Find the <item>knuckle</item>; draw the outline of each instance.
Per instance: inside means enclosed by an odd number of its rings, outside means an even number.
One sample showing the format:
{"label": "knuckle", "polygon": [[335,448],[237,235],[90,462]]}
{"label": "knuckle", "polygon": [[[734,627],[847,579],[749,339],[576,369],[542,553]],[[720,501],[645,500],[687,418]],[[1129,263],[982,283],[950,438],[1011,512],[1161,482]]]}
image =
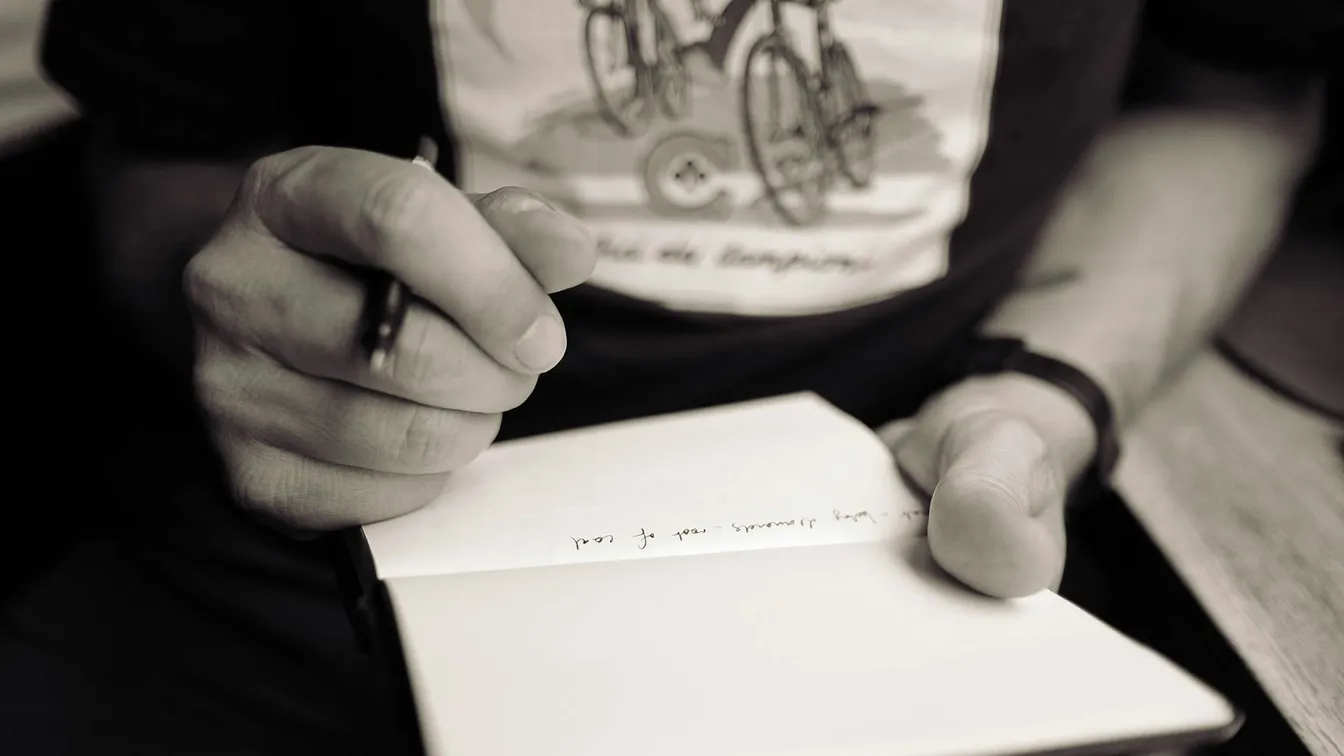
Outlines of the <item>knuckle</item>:
{"label": "knuckle", "polygon": [[266,155],[255,160],[245,170],[240,188],[243,196],[253,198],[264,196],[269,188],[281,182],[299,169],[307,166],[322,154],[323,148],[312,146],[301,146]]}
{"label": "knuckle", "polygon": [[192,255],[183,270],[182,281],[183,290],[188,302],[198,314],[207,314],[217,308],[224,297],[225,285],[217,259],[217,255],[208,247]]}
{"label": "knuckle", "polygon": [[401,337],[393,350],[386,368],[386,375],[399,395],[434,407],[482,412],[501,412],[517,408],[528,398],[536,386],[538,378],[535,374],[516,373],[502,368],[476,350],[441,337],[440,325],[427,318],[408,318]]}
{"label": "knuckle", "polygon": [[270,226],[277,217],[283,217],[288,204],[288,198],[304,175],[311,172],[312,163],[321,157],[322,148],[310,147],[302,147],[268,155],[251,162],[245,171],[234,204],[234,219],[241,227],[270,232]]}
{"label": "knuckle", "polygon": [[392,382],[415,398],[431,401],[442,398],[442,386],[449,383],[460,372],[459,359],[455,359],[454,353],[460,350],[443,349],[436,343],[435,330],[426,318],[407,317],[401,335],[391,353],[387,368],[387,374]]}
{"label": "knuckle", "polygon": [[249,257],[247,246],[239,246],[235,229],[228,228],[227,224],[209,242],[187,260],[181,274],[181,288],[191,315],[223,326],[251,315],[251,309],[242,304],[265,294],[270,279],[260,267],[255,256]]}
{"label": "knuckle", "polygon": [[238,369],[213,337],[207,335],[197,339],[197,356],[193,369],[193,383],[198,402],[206,413],[212,417],[227,416],[228,398],[234,394],[233,387],[236,382]]}
{"label": "knuckle", "polygon": [[291,519],[302,491],[303,463],[300,457],[256,448],[250,444],[227,440],[223,445],[225,459],[228,466],[231,492],[236,503],[244,509],[276,516],[283,520]]}
{"label": "knuckle", "polygon": [[341,503],[343,488],[340,478],[308,458],[273,447],[249,442],[234,442],[225,455],[228,464],[230,493],[233,501],[239,508],[285,525],[305,529],[327,529],[355,518],[343,516]]}
{"label": "knuckle", "polygon": [[239,186],[240,196],[250,199],[260,196],[263,192],[263,188],[268,185],[270,177],[276,173],[281,159],[279,155],[269,155],[258,159],[249,164],[245,170]]}
{"label": "knuckle", "polygon": [[198,358],[193,370],[193,383],[198,402],[206,413],[212,416],[220,414],[221,389],[224,382],[221,374],[221,367],[218,359]]}
{"label": "knuckle", "polygon": [[992,493],[997,500],[1016,509],[1026,510],[1028,505],[1019,482],[1010,480],[1006,476],[994,471],[979,470],[967,475],[966,483],[969,489]]}
{"label": "knuckle", "polygon": [[412,405],[401,416],[400,425],[395,431],[395,442],[392,447],[393,458],[401,467],[415,471],[438,472],[449,468],[460,447],[463,429],[459,413],[420,405]]}
{"label": "knuckle", "polygon": [[260,438],[273,436],[276,430],[304,421],[304,417],[285,409],[282,399],[278,404],[275,388],[275,370],[252,350],[236,348],[208,334],[198,338],[198,355],[193,368],[192,378],[195,402],[214,429],[225,429],[241,438]]}
{"label": "knuckle", "polygon": [[406,411],[393,448],[394,459],[401,468],[422,473],[441,473],[456,470],[473,460],[493,441],[498,432],[502,417],[500,413],[469,413],[418,406]]}
{"label": "knuckle", "polygon": [[1043,458],[1047,452],[1045,441],[1030,422],[1007,413],[998,415],[986,430],[986,442],[1005,449],[1014,449],[1024,456],[1033,459]]}
{"label": "knuckle", "polygon": [[387,174],[373,182],[363,197],[359,219],[369,237],[377,242],[393,242],[413,234],[430,216],[433,210],[437,192],[436,186],[425,177],[397,172]]}

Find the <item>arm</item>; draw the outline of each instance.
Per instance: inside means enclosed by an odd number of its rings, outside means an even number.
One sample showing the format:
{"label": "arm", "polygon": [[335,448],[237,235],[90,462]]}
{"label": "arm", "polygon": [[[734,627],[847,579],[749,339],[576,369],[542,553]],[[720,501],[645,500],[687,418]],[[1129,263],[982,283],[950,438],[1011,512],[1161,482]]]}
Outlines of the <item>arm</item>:
{"label": "arm", "polygon": [[[1311,82],[1301,77],[1254,75],[1210,68],[1169,50],[1153,50],[1141,62],[1139,86],[1150,80],[1141,102],[1124,114],[1097,144],[1067,190],[1023,278],[1027,284],[1004,302],[983,326],[987,333],[1022,336],[1035,350],[1061,358],[1090,374],[1111,397],[1120,427],[1133,418],[1166,377],[1205,342],[1257,272],[1271,248],[1314,149],[1319,97]],[[1051,446],[1061,451],[1063,470],[1079,471],[1093,452],[1090,424],[1070,400],[1026,379],[1006,378],[1020,393],[1036,393],[1069,441]],[[1032,287],[1030,281],[1054,281]]]}
{"label": "arm", "polygon": [[[1255,0],[1198,6],[1203,0],[1164,0],[1161,8],[1196,8],[1195,23],[1181,23],[1206,61],[1249,50],[1257,59],[1249,65],[1277,75],[1235,73],[1166,51],[1152,51],[1139,62],[1141,101],[1121,114],[1096,143],[1064,192],[1017,289],[982,324],[988,334],[1022,337],[1034,351],[1053,356],[1087,372],[1111,398],[1119,426],[1131,421],[1165,378],[1202,344],[1255,274],[1271,247],[1315,146],[1317,95],[1309,77],[1284,75],[1284,70],[1309,70],[1310,62],[1268,52],[1259,42],[1280,38],[1237,23],[1239,45],[1208,33],[1219,8],[1266,13],[1273,7]],[[926,402],[912,423],[893,423],[880,431],[895,450],[898,464],[931,494],[928,542],[938,564],[968,585],[992,596],[1018,596],[1060,584],[1066,550],[1065,504],[1068,492],[1095,454],[1095,435],[1090,419],[1072,397],[1050,383],[1014,373],[960,380]]]}
{"label": "arm", "polygon": [[267,151],[260,149],[243,157],[191,160],[150,156],[114,144],[103,129],[96,129],[88,158],[88,185],[93,197],[100,285],[105,297],[143,336],[145,343],[177,371],[189,370],[192,352],[192,331],[182,286],[182,275],[187,262],[215,231],[231,203],[248,164]]}
{"label": "arm", "polygon": [[49,8],[42,48],[42,64],[49,77],[69,93],[93,127],[85,163],[85,182],[92,201],[98,272],[103,294],[156,351],[180,367],[190,364],[191,331],[182,296],[181,275],[187,258],[213,233],[234,195],[245,166],[256,157],[284,146],[283,100],[286,65],[282,3],[269,0],[203,0],[191,4],[167,0],[127,0],[115,4],[91,0],[54,0]]}

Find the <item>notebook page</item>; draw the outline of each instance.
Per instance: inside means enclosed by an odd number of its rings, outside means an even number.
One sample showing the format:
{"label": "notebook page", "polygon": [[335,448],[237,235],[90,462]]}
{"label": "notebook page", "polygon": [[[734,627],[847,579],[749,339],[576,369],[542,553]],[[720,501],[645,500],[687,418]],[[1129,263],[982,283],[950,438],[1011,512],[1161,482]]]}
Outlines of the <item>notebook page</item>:
{"label": "notebook page", "polygon": [[954,584],[933,565],[923,538],[890,542],[803,547],[388,580],[428,755],[669,756],[997,756],[1217,731],[1236,721],[1227,702],[1183,671],[1050,592],[1010,602],[987,599]]}
{"label": "notebook page", "polygon": [[441,497],[420,511],[364,528],[380,578],[441,574],[877,540],[925,533],[925,508],[902,483],[885,446],[869,429],[815,395],[805,393],[500,443],[453,476]]}

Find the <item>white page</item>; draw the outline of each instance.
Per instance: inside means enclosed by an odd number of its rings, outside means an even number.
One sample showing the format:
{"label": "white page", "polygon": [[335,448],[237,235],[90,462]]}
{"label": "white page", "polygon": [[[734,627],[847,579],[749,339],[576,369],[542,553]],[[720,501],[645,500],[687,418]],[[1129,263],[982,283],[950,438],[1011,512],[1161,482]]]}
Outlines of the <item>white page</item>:
{"label": "white page", "polygon": [[[1047,591],[1019,601],[986,600],[954,584],[932,566],[923,537],[924,529],[923,507],[900,482],[886,448],[870,431],[813,395],[801,395],[500,444],[455,477],[443,497],[420,512],[366,528],[366,536],[392,600],[430,756],[675,754],[687,756],[988,756],[1221,727],[1235,716],[1224,700],[1174,666]],[[691,526],[703,533],[666,537]]]}
{"label": "white page", "polygon": [[868,428],[812,394],[798,394],[497,444],[451,478],[444,494],[421,511],[364,528],[380,578],[794,546],[878,540],[901,534],[921,535],[925,527],[925,508],[900,481],[888,450]]}
{"label": "white page", "polygon": [[1047,591],[1015,602],[982,598],[955,585],[933,566],[922,538],[891,541],[395,579],[387,583],[396,612],[428,755],[441,756],[995,756],[1220,728],[1235,720],[1226,701],[1165,660]]}

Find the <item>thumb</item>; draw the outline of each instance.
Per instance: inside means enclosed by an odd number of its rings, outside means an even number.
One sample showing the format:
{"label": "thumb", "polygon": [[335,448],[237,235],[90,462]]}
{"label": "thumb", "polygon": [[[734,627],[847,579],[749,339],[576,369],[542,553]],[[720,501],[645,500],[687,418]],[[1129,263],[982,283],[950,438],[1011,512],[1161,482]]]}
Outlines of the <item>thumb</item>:
{"label": "thumb", "polygon": [[467,197],[479,213],[509,247],[546,293],[551,294],[583,284],[593,272],[597,259],[596,245],[590,232],[581,221],[558,208],[540,194],[521,187],[509,186],[483,194],[466,193]]}
{"label": "thumb", "polygon": [[936,457],[937,482],[932,499],[928,525],[929,548],[941,567],[970,587],[990,595],[1002,597],[1025,596],[1057,585],[1063,570],[1065,547],[1063,520],[1064,487],[1052,465],[1045,442],[1028,422],[994,411],[982,411],[959,419],[948,426]]}

